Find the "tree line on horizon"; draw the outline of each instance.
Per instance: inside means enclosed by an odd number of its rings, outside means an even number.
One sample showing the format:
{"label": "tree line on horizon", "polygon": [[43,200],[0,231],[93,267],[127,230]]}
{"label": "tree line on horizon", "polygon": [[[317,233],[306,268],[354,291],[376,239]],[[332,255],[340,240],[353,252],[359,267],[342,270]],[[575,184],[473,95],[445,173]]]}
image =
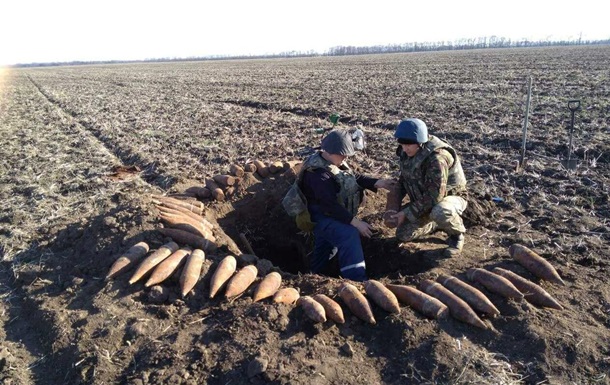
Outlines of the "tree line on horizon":
{"label": "tree line on horizon", "polygon": [[490,37],[466,38],[450,41],[424,42],[412,42],[400,44],[394,44],[367,46],[337,46],[329,48],[327,52],[321,53],[312,50],[306,51],[289,51],[273,54],[251,55],[214,55],[195,57],[172,58],[168,57],[137,60],[76,61],[64,62],[33,63],[17,64],[10,67],[35,67],[81,65],[102,64],[113,64],[159,62],[173,62],[248,59],[286,58],[307,57],[364,55],[369,54],[400,53],[437,51],[503,48],[536,47],[590,45],[599,45],[610,44],[610,39],[596,40],[570,39],[556,40],[533,40],[523,39],[515,40],[502,37],[492,36]]}

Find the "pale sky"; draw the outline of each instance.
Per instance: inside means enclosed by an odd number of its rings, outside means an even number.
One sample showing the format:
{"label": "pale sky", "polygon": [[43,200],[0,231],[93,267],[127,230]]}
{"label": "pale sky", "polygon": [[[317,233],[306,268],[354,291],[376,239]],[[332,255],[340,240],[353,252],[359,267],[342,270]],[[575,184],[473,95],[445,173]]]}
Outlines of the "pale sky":
{"label": "pale sky", "polygon": [[504,1],[485,0],[391,1],[387,0],[357,1],[308,0],[304,1],[286,0],[165,1],[95,0],[1,0],[0,5],[0,65],[20,63],[64,61],[125,60],[167,57],[186,57],[216,55],[269,54],[295,50],[324,52],[333,46],[390,44],[431,41],[453,41],[463,38],[494,36],[516,39],[526,38],[534,40],[576,38],[582,33],[583,39],[610,39],[610,2],[599,0],[559,1],[516,0]]}

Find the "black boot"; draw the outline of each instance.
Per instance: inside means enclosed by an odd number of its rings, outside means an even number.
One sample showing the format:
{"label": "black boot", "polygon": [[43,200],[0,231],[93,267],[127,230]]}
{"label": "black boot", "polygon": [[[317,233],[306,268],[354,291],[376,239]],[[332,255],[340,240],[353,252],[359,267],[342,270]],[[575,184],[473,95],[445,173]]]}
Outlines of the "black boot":
{"label": "black boot", "polygon": [[464,244],[465,238],[463,233],[459,233],[461,234],[456,234],[450,235],[447,241],[448,247],[445,249],[444,254],[445,256],[450,258],[452,257],[456,257],[460,255]]}

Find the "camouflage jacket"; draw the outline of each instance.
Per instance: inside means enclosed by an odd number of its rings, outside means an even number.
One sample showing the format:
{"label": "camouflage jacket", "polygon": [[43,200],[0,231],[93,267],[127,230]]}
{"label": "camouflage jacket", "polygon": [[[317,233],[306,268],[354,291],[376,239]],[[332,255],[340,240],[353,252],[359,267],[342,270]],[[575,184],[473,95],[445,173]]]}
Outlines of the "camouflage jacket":
{"label": "camouflage jacket", "polygon": [[358,185],[356,177],[354,173],[344,161],[340,166],[336,166],[326,160],[318,152],[305,160],[301,171],[308,171],[319,168],[323,168],[327,170],[332,174],[340,189],[337,195],[338,203],[354,216],[357,214],[362,198],[362,187]]}
{"label": "camouflage jacket", "polygon": [[430,138],[414,156],[410,158],[401,149],[399,162],[400,168],[400,176],[399,181],[401,189],[401,198],[408,194],[410,202],[403,211],[410,222],[415,223],[421,218],[427,216],[435,205],[448,195],[457,195],[461,192],[466,190],[466,179],[458,156],[455,150],[448,144],[431,135]]}

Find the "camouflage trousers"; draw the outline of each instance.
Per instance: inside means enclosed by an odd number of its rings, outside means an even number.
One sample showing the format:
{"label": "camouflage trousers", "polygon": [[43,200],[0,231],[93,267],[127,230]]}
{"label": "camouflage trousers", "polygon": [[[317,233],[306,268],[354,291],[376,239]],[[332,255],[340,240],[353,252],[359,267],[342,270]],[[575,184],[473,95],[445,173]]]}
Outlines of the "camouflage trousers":
{"label": "camouflage trousers", "polygon": [[441,230],[450,235],[458,234],[462,234],[466,232],[461,216],[467,206],[467,202],[464,198],[457,196],[446,196],[443,200],[433,207],[429,215],[414,223],[406,221],[396,229],[396,235],[397,239],[403,242],[409,242],[415,240],[431,233],[437,230]]}

